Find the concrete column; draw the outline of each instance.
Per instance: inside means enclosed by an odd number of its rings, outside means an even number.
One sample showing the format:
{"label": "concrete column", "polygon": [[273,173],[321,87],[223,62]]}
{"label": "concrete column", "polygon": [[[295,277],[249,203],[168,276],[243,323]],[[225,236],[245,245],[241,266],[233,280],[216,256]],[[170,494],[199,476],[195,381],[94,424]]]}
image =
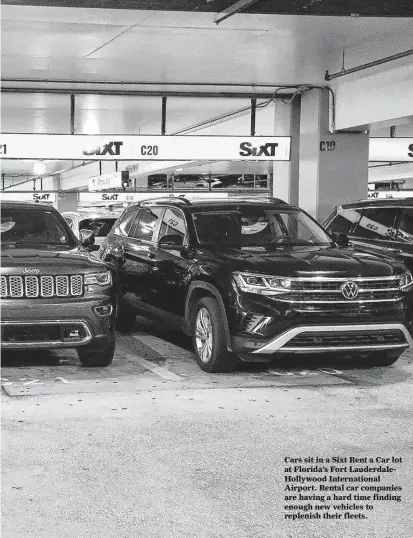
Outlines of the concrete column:
{"label": "concrete column", "polygon": [[329,133],[329,96],[327,90],[314,89],[303,94],[301,100],[300,128],[299,167],[299,206],[321,222],[335,206],[346,202],[359,200],[367,198],[368,180],[368,147],[369,139],[368,134],[360,133]]}
{"label": "concrete column", "polygon": [[78,204],[78,193],[74,192],[61,191],[61,178],[60,174],[56,174],[53,178],[54,186],[54,190],[60,191],[57,194],[57,210],[61,213],[70,211],[73,212],[77,212]]}
{"label": "concrete column", "polygon": [[280,100],[276,100],[274,108],[274,135],[279,136],[291,136],[291,156],[290,161],[277,161],[273,162],[273,196],[281,199],[291,204],[298,205],[299,195],[298,181],[299,179],[299,133],[300,111],[300,101],[297,97],[291,104],[287,104]]}

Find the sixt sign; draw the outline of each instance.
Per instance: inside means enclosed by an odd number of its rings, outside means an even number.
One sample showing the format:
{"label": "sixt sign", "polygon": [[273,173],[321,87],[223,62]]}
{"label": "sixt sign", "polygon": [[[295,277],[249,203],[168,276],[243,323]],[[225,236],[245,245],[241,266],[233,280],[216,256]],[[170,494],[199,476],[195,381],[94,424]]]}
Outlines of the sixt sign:
{"label": "sixt sign", "polygon": [[41,201],[50,201],[50,193],[33,193],[33,200],[36,201],[40,202]]}
{"label": "sixt sign", "polygon": [[255,146],[250,142],[242,142],[239,147],[240,147],[239,155],[244,157],[251,156],[262,157],[260,156],[274,157],[278,143],[267,143],[259,146]]}
{"label": "sixt sign", "polygon": [[83,150],[83,154],[87,156],[95,155],[104,156],[102,155],[120,156],[120,149],[123,144],[123,141],[112,141],[105,144],[96,147],[90,150]]}

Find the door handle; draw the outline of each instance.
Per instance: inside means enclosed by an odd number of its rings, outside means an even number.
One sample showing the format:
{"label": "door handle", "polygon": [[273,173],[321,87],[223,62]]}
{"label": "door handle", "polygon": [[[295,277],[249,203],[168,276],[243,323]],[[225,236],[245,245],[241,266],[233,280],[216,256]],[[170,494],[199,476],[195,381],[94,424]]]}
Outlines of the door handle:
{"label": "door handle", "polygon": [[385,250],[392,253],[400,253],[403,251],[400,249],[396,248],[386,247],[386,249]]}

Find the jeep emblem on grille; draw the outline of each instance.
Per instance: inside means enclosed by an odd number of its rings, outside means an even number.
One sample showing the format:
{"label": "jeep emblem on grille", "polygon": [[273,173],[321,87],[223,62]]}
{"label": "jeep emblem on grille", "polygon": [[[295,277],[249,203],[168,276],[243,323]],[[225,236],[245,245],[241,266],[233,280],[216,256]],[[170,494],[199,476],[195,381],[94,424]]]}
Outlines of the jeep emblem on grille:
{"label": "jeep emblem on grille", "polygon": [[345,299],[350,299],[348,300],[354,299],[358,296],[359,289],[356,283],[352,281],[347,281],[342,285],[340,289],[342,294]]}
{"label": "jeep emblem on grille", "polygon": [[37,274],[41,271],[39,269],[35,268],[27,268],[27,267],[23,269],[23,274]]}

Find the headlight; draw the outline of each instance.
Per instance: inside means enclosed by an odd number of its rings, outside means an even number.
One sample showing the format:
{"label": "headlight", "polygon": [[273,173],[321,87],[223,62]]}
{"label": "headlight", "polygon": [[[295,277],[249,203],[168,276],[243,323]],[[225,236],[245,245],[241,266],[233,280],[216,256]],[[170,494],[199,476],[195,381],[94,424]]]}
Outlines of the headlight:
{"label": "headlight", "polygon": [[408,291],[413,285],[413,279],[412,275],[409,270],[407,272],[400,276],[399,282],[399,286],[401,290]]}
{"label": "headlight", "polygon": [[282,277],[249,273],[234,272],[233,275],[234,280],[241,291],[266,295],[274,295],[291,292],[291,279]]}
{"label": "headlight", "polygon": [[112,282],[111,273],[108,271],[104,272],[102,272],[90,274],[86,274],[84,277],[84,281],[85,285],[102,285],[100,286],[110,285]]}

